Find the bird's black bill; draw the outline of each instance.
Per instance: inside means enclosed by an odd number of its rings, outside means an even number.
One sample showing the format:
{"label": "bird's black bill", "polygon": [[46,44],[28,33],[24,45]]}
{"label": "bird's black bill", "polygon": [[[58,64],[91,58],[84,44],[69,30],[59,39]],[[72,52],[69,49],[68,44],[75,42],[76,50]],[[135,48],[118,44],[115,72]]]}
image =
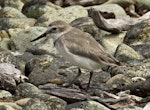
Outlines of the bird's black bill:
{"label": "bird's black bill", "polygon": [[43,33],[43,34],[36,38],[30,41],[31,42],[33,42],[44,37],[46,37],[47,33]]}

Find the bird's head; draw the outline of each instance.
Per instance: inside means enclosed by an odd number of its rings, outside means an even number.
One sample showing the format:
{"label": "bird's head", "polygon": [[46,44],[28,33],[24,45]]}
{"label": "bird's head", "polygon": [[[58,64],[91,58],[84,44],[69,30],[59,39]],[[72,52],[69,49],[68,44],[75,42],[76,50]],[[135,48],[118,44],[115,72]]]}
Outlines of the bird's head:
{"label": "bird's head", "polygon": [[33,42],[44,37],[50,37],[54,39],[52,40],[55,40],[59,38],[61,36],[69,31],[72,27],[70,25],[63,21],[55,21],[50,24],[49,25],[47,29],[43,34],[36,38],[30,41]]}

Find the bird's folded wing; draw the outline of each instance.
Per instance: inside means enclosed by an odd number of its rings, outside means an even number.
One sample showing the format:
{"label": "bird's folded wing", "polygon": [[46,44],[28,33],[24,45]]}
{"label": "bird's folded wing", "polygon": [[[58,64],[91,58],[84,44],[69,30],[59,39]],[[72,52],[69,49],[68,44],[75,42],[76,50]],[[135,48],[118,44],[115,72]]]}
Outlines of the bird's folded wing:
{"label": "bird's folded wing", "polygon": [[63,37],[59,39],[62,44],[66,44],[65,45],[71,53],[72,53],[79,56],[90,58],[90,59],[95,61],[101,64],[108,65],[118,65],[118,61],[112,56],[106,52],[102,46],[91,36],[88,34],[83,33],[85,32],[80,32],[80,36],[78,36],[78,33],[74,33],[78,31],[75,31],[70,37],[69,34],[66,34],[65,37]]}

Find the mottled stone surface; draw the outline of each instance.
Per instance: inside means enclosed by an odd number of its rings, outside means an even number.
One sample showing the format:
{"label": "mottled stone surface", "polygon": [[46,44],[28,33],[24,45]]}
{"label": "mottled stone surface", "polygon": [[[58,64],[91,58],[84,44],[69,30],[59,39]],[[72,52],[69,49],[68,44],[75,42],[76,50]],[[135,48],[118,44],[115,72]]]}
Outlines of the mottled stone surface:
{"label": "mottled stone surface", "polygon": [[136,60],[142,60],[143,58],[143,56],[141,55],[133,49],[127,45],[123,44],[120,44],[117,48],[115,55],[115,56],[119,61],[124,62]]}
{"label": "mottled stone surface", "polygon": [[15,35],[17,36],[15,36],[10,40],[10,44],[9,45],[11,50],[13,51],[20,50],[24,51],[28,48],[32,46],[32,44],[35,44],[30,42],[30,41],[41,34],[46,30],[44,27],[31,27],[29,28],[19,32],[19,33]]}
{"label": "mottled stone surface", "polygon": [[4,90],[0,90],[0,99],[5,98],[11,98],[12,96],[13,95],[9,92]]}
{"label": "mottled stone surface", "polygon": [[56,20],[62,20],[68,23],[69,23],[78,18],[83,17],[87,17],[88,15],[87,10],[81,6],[71,6],[69,7],[68,7],[61,9],[51,12],[47,12],[44,14],[37,20],[36,25],[41,26],[47,26],[52,22]]}
{"label": "mottled stone surface", "polygon": [[4,8],[0,10],[0,18],[26,18],[26,16],[20,12],[20,11],[15,8],[11,7],[4,7]]}
{"label": "mottled stone surface", "polygon": [[5,29],[16,28],[23,28],[24,29],[34,25],[35,23],[35,19],[29,18],[0,18],[0,29],[4,29],[5,31]]}
{"label": "mottled stone surface", "polygon": [[[147,100],[149,93],[150,62],[149,43],[149,20],[143,22],[134,26],[129,30],[123,32],[121,31],[117,34],[105,31],[95,25],[92,19],[88,16],[87,9],[93,7],[98,10],[102,11],[102,15],[107,16],[108,21],[116,16],[116,18],[124,18],[126,15],[125,11],[135,11],[127,9],[134,5],[144,13],[149,10],[149,1],[145,0],[141,1],[137,0],[105,0],[109,2],[104,4],[93,6],[94,2],[103,2],[101,1],[87,0],[89,1],[81,0],[65,0],[69,5],[78,4],[84,5],[88,2],[92,2],[90,7],[89,4],[85,7],[78,5],[62,7],[53,4],[48,0],[0,0],[0,70],[5,69],[5,71],[0,71],[0,110],[60,110],[110,110],[113,108],[116,110],[140,110],[148,108],[149,104]],[[55,20],[62,20],[92,35],[108,52],[116,57],[122,64],[122,66],[116,67],[106,67],[99,71],[94,71],[91,81],[90,87],[86,87],[90,76],[89,70],[81,69],[82,73],[80,77],[70,86],[68,88],[68,85],[76,76],[78,72],[78,68],[63,58],[54,47],[52,39],[43,38],[34,42],[29,42],[45,32],[48,25]],[[18,82],[16,78],[22,77],[22,74],[30,79],[25,83],[16,83]],[[8,63],[14,65],[12,72],[8,66],[9,65],[1,65],[1,63]],[[51,0],[53,2],[60,4],[65,1],[64,0]],[[120,89],[122,88],[131,87],[127,91]],[[134,19],[141,21],[143,16]],[[135,87],[138,83],[142,83],[140,87]],[[108,22],[113,26],[115,22]],[[145,18],[149,18],[148,16],[144,16]],[[119,26],[123,23],[119,22]],[[142,105],[142,107],[136,107]],[[135,22],[134,20],[131,24]],[[17,74],[19,70],[19,75]]]}
{"label": "mottled stone surface", "polygon": [[71,104],[67,106],[66,110],[69,110],[74,108],[75,109],[79,109],[92,110],[110,110],[110,109],[99,103],[94,101],[82,101],[84,102],[79,102]]}
{"label": "mottled stone surface", "polygon": [[112,13],[110,12],[114,13],[116,18],[120,18],[124,16],[126,16],[126,14],[122,7],[116,4],[105,4],[103,5],[99,5],[88,7],[87,9],[93,8],[97,10],[100,10],[101,12],[105,12]]}
{"label": "mottled stone surface", "polygon": [[134,45],[148,43],[150,42],[150,20],[146,20],[142,22],[135,25],[136,26],[131,26],[133,27],[129,30],[128,31],[125,37],[123,42],[128,45]]}
{"label": "mottled stone surface", "polygon": [[32,18],[36,18],[37,19],[38,18],[47,12],[52,12],[60,9],[62,8],[58,6],[53,4],[50,2],[44,3],[40,3],[43,1],[39,1],[39,2],[35,0],[31,0],[31,1],[25,3],[22,9],[22,11],[27,17]]}

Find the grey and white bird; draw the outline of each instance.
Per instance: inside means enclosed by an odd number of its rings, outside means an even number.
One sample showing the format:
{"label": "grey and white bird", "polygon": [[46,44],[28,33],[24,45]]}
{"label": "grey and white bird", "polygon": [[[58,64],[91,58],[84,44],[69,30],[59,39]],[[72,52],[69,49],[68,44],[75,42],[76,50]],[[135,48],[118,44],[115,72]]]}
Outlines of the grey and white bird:
{"label": "grey and white bird", "polygon": [[71,84],[81,75],[81,71],[80,68],[82,68],[86,69],[90,71],[90,76],[88,84],[88,88],[93,74],[93,71],[101,68],[107,66],[119,66],[120,64],[120,62],[111,55],[105,51],[105,49],[89,34],[84,32],[79,29],[75,28],[63,21],[53,21],[48,27],[45,33],[44,33],[38,37],[31,41],[32,42],[44,37],[49,37],[53,38],[54,45],[57,50],[64,58],[65,59],[71,62],[71,63],[79,68],[78,70],[79,70],[78,74],[74,79]]}

